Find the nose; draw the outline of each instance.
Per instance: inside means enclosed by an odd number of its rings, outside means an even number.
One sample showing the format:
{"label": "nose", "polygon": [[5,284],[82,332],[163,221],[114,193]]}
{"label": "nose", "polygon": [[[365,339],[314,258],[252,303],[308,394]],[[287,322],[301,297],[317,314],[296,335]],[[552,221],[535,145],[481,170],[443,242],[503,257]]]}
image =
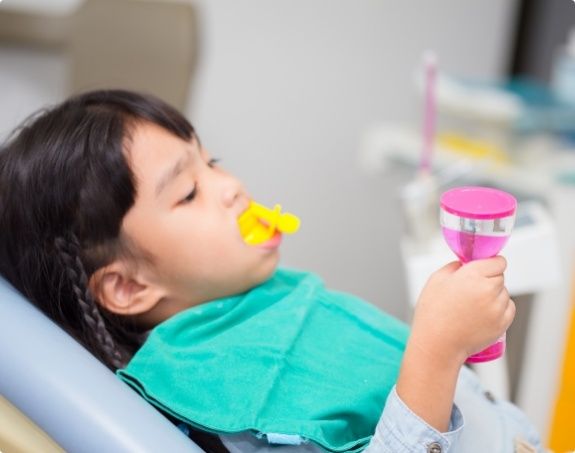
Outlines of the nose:
{"label": "nose", "polygon": [[221,173],[221,194],[223,205],[226,207],[232,207],[240,200],[247,198],[247,193],[242,183],[238,178],[227,172],[223,170],[219,169]]}

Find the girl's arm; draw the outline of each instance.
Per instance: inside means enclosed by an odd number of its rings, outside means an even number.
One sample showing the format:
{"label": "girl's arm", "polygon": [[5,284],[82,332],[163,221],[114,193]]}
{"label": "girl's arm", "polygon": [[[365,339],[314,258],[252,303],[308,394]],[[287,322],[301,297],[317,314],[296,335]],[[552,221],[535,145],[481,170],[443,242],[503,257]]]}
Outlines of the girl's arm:
{"label": "girl's arm", "polygon": [[503,273],[507,263],[501,256],[489,259],[475,261],[462,266],[458,261],[445,266],[431,276],[423,290],[415,310],[412,332],[407,345],[397,385],[398,396],[414,413],[438,431],[445,432],[449,429],[456,384],[460,369],[468,356],[477,353],[496,341],[507,330],[513,319],[516,310],[504,285]]}

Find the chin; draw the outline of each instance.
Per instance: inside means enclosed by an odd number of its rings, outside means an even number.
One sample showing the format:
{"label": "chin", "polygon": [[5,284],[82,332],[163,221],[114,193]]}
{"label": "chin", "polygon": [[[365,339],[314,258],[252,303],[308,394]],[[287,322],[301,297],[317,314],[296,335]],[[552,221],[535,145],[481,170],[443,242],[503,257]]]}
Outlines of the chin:
{"label": "chin", "polygon": [[253,287],[261,284],[268,280],[275,272],[278,266],[279,260],[279,254],[276,254],[273,261],[267,262],[262,268],[258,274],[255,278],[251,286]]}

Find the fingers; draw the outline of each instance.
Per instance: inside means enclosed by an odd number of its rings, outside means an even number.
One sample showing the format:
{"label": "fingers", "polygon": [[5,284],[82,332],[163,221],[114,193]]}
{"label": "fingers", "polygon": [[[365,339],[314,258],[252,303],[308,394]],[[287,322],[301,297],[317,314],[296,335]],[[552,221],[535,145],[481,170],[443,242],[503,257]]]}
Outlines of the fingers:
{"label": "fingers", "polygon": [[506,331],[513,322],[516,308],[507,288],[503,286],[498,291],[497,295],[490,303],[493,323],[494,322],[502,332]]}
{"label": "fingers", "polygon": [[503,321],[506,325],[506,330],[511,324],[515,316],[516,311],[516,307],[514,301],[510,297],[509,292],[505,289],[501,292],[500,297],[503,303],[503,310],[502,317]]}
{"label": "fingers", "polygon": [[503,274],[506,269],[507,265],[506,259],[502,256],[499,255],[491,258],[473,261],[466,265],[473,265],[480,273],[486,277],[497,277]]}
{"label": "fingers", "polygon": [[488,277],[493,283],[495,287],[505,287],[505,281],[504,274],[500,274],[492,277]]}
{"label": "fingers", "polygon": [[438,275],[442,275],[446,276],[451,274],[458,270],[458,269],[462,267],[462,265],[460,261],[453,261],[443,266],[435,272]]}
{"label": "fingers", "polygon": [[516,306],[513,300],[512,299],[508,299],[508,304],[506,308],[504,318],[508,319],[508,323],[507,328],[509,328],[509,327],[513,321],[516,313]]}
{"label": "fingers", "polygon": [[[497,256],[490,258],[472,261],[466,264],[466,266],[473,267],[485,277],[496,277],[502,275],[507,266],[507,261],[503,256],[497,255]],[[436,271],[436,275],[442,275],[446,276],[452,274],[462,267],[462,263],[459,261],[454,261],[445,265]]]}
{"label": "fingers", "polygon": [[478,263],[483,272],[486,277],[495,277],[499,276],[503,274],[507,267],[507,260],[502,256],[498,256],[485,260],[480,260]]}

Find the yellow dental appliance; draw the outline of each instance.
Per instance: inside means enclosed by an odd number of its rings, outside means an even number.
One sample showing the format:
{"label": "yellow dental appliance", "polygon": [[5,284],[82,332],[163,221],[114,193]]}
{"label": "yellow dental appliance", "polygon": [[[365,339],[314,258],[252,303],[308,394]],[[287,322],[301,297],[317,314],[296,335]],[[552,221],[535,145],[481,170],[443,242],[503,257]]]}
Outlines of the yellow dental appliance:
{"label": "yellow dental appliance", "polygon": [[261,244],[270,239],[274,234],[276,229],[283,233],[294,233],[298,230],[300,222],[299,218],[289,213],[281,213],[281,205],[276,205],[273,210],[252,201],[248,209],[239,217],[238,221],[241,233],[246,243],[253,245]]}

